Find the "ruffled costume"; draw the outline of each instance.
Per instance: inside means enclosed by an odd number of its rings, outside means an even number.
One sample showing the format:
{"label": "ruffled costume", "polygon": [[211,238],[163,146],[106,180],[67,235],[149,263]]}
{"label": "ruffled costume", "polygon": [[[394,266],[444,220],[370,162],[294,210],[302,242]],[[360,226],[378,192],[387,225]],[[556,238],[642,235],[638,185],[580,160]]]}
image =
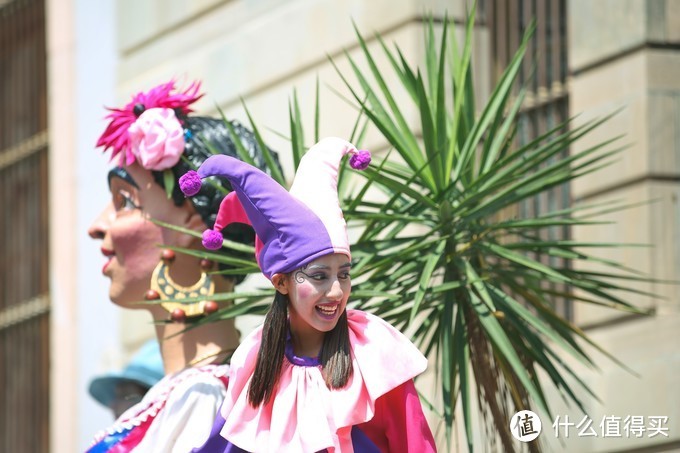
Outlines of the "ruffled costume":
{"label": "ruffled costume", "polygon": [[380,318],[358,310],[347,310],[353,365],[353,376],[344,388],[331,390],[325,385],[318,359],[294,356],[289,342],[276,391],[268,403],[253,408],[247,401],[247,393],[253,374],[261,339],[261,327],[244,340],[232,357],[229,390],[209,440],[198,452],[315,452],[319,451],[342,452],[370,452],[391,451],[428,452],[435,451],[435,444],[422,410],[412,379],[426,369],[427,360],[406,337]]}
{"label": "ruffled costume", "polygon": [[209,436],[209,429],[215,419],[216,414],[226,395],[230,365],[208,365],[200,367],[187,369],[165,377],[150,389],[141,401],[121,415],[114,425],[96,435],[93,443],[86,453],[118,453],[134,451],[145,452],[177,452],[185,453],[203,444]]}
{"label": "ruffled costume", "polygon": [[[162,171],[163,185],[170,193],[168,197],[174,197],[172,185],[166,184],[166,178],[195,165],[216,152],[225,157],[238,155],[237,144],[231,140],[238,138],[254,163],[264,170],[266,161],[252,133],[235,122],[225,125],[218,119],[191,116],[193,104],[202,97],[199,81],[193,83],[183,90],[177,90],[173,80],[143,92],[138,93],[122,108],[111,108],[106,129],[97,142],[97,146],[112,151],[112,157],[117,159],[121,167],[136,164],[153,173],[156,180]],[[227,391],[229,365],[210,365],[187,369],[164,378],[150,389],[141,402],[128,410],[108,429],[98,434],[88,452],[126,452],[130,451],[187,453],[205,442]],[[207,211],[222,191],[214,187],[201,192],[197,190],[191,200],[197,211]],[[276,153],[270,151],[274,164],[278,165]],[[212,185],[220,186],[223,182],[215,181]],[[193,152],[187,152],[189,143]],[[208,217],[200,214],[207,223]],[[182,315],[191,315],[181,310]]]}
{"label": "ruffled costume", "polygon": [[[247,397],[261,344],[262,329],[257,329],[243,341],[232,357],[227,396],[208,440],[198,452],[381,452],[435,452],[434,440],[424,417],[412,379],[427,368],[427,360],[405,336],[378,317],[356,310],[347,310],[353,374],[344,387],[330,390],[326,385],[318,358],[295,357],[289,340],[274,393],[267,403],[252,407]],[[220,247],[223,240],[221,230],[231,223],[248,223],[256,230],[256,257],[263,274],[269,279],[278,274],[287,274],[326,255],[341,254],[352,260],[344,217],[338,201],[337,186],[340,162],[348,155],[351,168],[362,169],[370,163],[370,154],[339,138],[326,137],[310,148],[300,161],[294,181],[289,192],[267,175],[246,163],[226,156],[211,156],[195,171],[188,172],[179,179],[180,187],[187,197],[197,193],[206,178],[216,176],[227,178],[234,191],[222,200],[214,227],[203,233],[203,245],[209,249]]]}

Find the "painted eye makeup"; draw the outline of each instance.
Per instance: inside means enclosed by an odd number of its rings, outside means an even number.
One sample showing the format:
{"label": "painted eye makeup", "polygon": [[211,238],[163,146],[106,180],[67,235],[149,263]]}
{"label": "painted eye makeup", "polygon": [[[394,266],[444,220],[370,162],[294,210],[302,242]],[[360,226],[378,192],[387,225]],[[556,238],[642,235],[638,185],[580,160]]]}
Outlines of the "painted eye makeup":
{"label": "painted eye makeup", "polygon": [[[303,267],[295,273],[295,279],[300,283],[305,279],[319,282],[324,281],[330,278],[328,272],[324,271],[314,271],[313,267],[318,267],[313,265],[312,268]],[[350,279],[349,265],[342,267],[338,273],[337,276],[339,280],[346,280]]]}
{"label": "painted eye makeup", "polygon": [[135,181],[125,168],[121,167],[114,167],[109,172],[108,177],[109,187],[112,193],[113,205],[117,212],[122,211],[127,211],[141,209],[142,207],[136,203],[133,194],[125,189],[131,187],[133,191],[139,189],[139,187]]}
{"label": "painted eye makeup", "polygon": [[294,277],[298,283],[302,283],[304,280],[321,281],[325,280],[327,277],[326,273],[320,272],[308,273],[303,270],[307,268],[305,267],[295,272]]}
{"label": "painted eye makeup", "polygon": [[350,277],[351,263],[346,263],[341,266],[338,273],[338,278],[341,280],[346,280],[350,279]]}
{"label": "painted eye makeup", "polygon": [[141,206],[137,205],[133,199],[132,195],[125,191],[120,190],[114,194],[113,200],[116,211],[124,211],[141,209]]}

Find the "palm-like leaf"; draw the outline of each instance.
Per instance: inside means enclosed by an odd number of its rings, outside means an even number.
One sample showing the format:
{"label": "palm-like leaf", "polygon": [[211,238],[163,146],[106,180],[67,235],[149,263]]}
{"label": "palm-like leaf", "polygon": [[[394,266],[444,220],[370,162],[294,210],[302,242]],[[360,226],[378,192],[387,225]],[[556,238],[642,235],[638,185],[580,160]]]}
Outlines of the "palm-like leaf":
{"label": "palm-like leaf", "polygon": [[[469,450],[473,450],[472,410],[475,392],[482,415],[508,452],[515,449],[505,426],[514,410],[534,407],[549,413],[544,388],[547,382],[557,388],[566,400],[582,406],[578,394],[589,391],[569,364],[561,358],[566,354],[589,367],[594,363],[582,346],[583,342],[603,352],[579,328],[555,312],[553,298],[562,298],[640,313],[620,295],[633,290],[618,283],[629,279],[645,280],[616,263],[593,256],[583,250],[620,244],[597,244],[542,238],[540,233],[548,229],[604,223],[582,214],[584,207],[571,207],[532,218],[504,218],[497,213],[601,168],[617,150],[609,148],[614,139],[565,158],[565,150],[607,119],[573,127],[569,120],[522,146],[513,145],[524,92],[512,93],[533,26],[528,29],[517,52],[484,107],[476,107],[472,81],[471,52],[474,8],[468,20],[462,52],[444,20],[438,41],[434,23],[426,24],[425,70],[410,67],[398,47],[392,52],[378,35],[377,42],[420,119],[417,128],[406,119],[403,99],[397,99],[358,29],[356,34],[369,70],[346,54],[357,81],[351,82],[339,71],[360,112],[349,140],[359,145],[369,123],[378,129],[402,163],[386,158],[363,172],[366,182],[345,199],[343,208],[349,221],[363,232],[353,246],[353,299],[360,307],[376,313],[399,328],[413,333],[413,339],[436,363],[441,390],[444,424],[450,442],[455,409],[460,401]],[[237,302],[198,323],[265,311],[270,299],[271,289],[249,293],[218,295],[215,299]],[[292,156],[295,169],[307,147],[297,97],[294,93],[289,105]],[[257,272],[256,264],[218,255],[209,257],[237,267],[234,272]],[[577,262],[595,262],[611,269],[599,272],[578,270]],[[317,82],[313,141],[318,141],[320,117]],[[556,268],[535,257],[557,257],[573,264]],[[374,189],[382,190],[387,201],[379,204],[368,198]],[[339,192],[349,194],[348,181],[340,174]],[[261,143],[259,130],[248,112],[249,123]],[[225,246],[242,251],[243,245],[225,242]],[[283,174],[272,174],[284,186]],[[550,381],[537,378],[542,369]],[[567,381],[580,383],[578,392]],[[187,252],[207,256],[207,252]]]}
{"label": "palm-like leaf", "polygon": [[[479,110],[475,104],[470,61],[474,9],[468,22],[464,44],[460,53],[445,20],[437,41],[433,23],[427,24],[424,70],[410,67],[398,48],[392,52],[377,35],[381,57],[386,57],[419,117],[422,136],[417,136],[403,111],[404,100],[397,101],[364,38],[356,31],[366,66],[347,55],[357,82],[339,72],[358,105],[404,163],[385,161],[365,172],[366,186],[379,187],[387,197],[386,203],[372,203],[362,189],[344,204],[348,221],[361,225],[363,233],[353,249],[361,279],[353,294],[362,308],[373,311],[401,329],[414,332],[413,339],[437,361],[445,426],[450,440],[457,401],[461,402],[469,450],[473,450],[471,409],[475,384],[481,412],[507,452],[514,448],[506,427],[513,411],[533,407],[549,413],[543,382],[537,377],[540,369],[567,400],[581,406],[577,393],[567,381],[567,376],[582,384],[574,370],[560,358],[565,352],[586,365],[594,364],[577,339],[595,346],[584,333],[554,310],[552,298],[563,297],[640,313],[619,295],[627,290],[616,279],[627,275],[622,267],[584,252],[590,247],[621,246],[617,244],[592,244],[575,241],[541,239],[540,232],[544,229],[596,223],[578,216],[578,207],[531,219],[501,218],[498,212],[601,168],[616,151],[609,141],[563,158],[570,145],[607,119],[599,120],[575,128],[567,121],[525,146],[512,146],[524,91],[512,92],[533,27],[529,27],[518,50],[486,104]],[[552,267],[535,257],[557,257],[572,261],[594,261],[613,268],[611,272],[596,273],[579,270],[577,266]],[[370,297],[361,292],[369,288],[394,297]],[[565,290],[552,289],[556,283]]]}

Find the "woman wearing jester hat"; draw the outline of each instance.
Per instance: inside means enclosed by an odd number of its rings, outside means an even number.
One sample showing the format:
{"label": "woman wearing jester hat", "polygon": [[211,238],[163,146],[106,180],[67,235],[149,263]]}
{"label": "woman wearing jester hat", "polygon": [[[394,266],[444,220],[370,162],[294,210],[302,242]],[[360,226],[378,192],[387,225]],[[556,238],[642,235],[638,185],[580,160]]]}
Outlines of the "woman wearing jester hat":
{"label": "woman wearing jester hat", "polygon": [[[102,273],[111,279],[109,294],[111,300],[122,308],[144,308],[153,316],[166,376],[147,393],[142,401],[122,414],[111,427],[96,436],[89,452],[186,452],[206,441],[216,413],[226,395],[229,366],[223,363],[238,345],[239,335],[232,320],[206,324],[184,331],[190,323],[219,308],[209,297],[215,292],[230,292],[244,277],[209,275],[217,268],[213,263],[173,251],[165,247],[201,248],[199,241],[192,236],[158,226],[151,218],[199,232],[214,224],[219,205],[230,186],[227,180],[216,178],[187,200],[174,182],[189,169],[197,167],[216,150],[224,155],[237,156],[236,147],[223,120],[191,115],[191,105],[201,97],[198,82],[181,91],[176,90],[173,81],[136,95],[123,109],[111,109],[110,122],[96,145],[111,151],[116,165],[107,175],[112,199],[89,229],[90,237],[101,240],[101,252],[107,258]],[[251,132],[235,122],[231,125],[257,165],[264,169],[263,154]],[[224,232],[228,239],[250,245],[254,244],[254,232],[249,225],[234,225]],[[169,302],[184,297],[204,297],[202,301],[189,305]],[[158,300],[159,304],[138,304],[145,299]],[[234,255],[233,250],[224,250],[226,254]]]}
{"label": "woman wearing jester hat", "polygon": [[430,452],[435,450],[433,437],[424,416],[412,379],[426,369],[427,360],[407,338],[381,319],[365,312],[346,308],[351,290],[350,274],[351,258],[345,222],[338,202],[337,189],[338,168],[344,155],[351,154],[350,166],[361,169],[369,164],[370,154],[339,138],[326,138],[311,148],[301,160],[294,182],[289,192],[256,168],[227,156],[214,156],[206,160],[197,171],[190,171],[180,179],[180,187],[189,197],[199,190],[203,178],[217,175],[229,179],[234,190],[222,202],[214,229],[204,232],[203,242],[207,249],[221,245],[221,229],[233,223],[251,222],[256,232],[256,250],[258,263],[263,273],[274,285],[276,293],[263,325],[245,339],[232,356],[227,395],[208,441],[198,452],[284,452],[353,451]]}

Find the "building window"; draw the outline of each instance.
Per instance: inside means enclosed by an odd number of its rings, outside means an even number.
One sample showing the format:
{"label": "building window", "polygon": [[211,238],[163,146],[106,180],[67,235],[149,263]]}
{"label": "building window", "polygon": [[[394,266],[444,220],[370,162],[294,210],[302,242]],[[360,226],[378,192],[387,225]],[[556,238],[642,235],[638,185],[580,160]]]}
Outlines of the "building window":
{"label": "building window", "polygon": [[44,0],[0,0],[0,154],[0,205],[4,209],[0,221],[0,452],[49,452],[49,309],[48,264],[48,191],[46,45]]}
{"label": "building window", "polygon": [[[525,86],[528,92],[518,120],[517,146],[524,145],[567,119],[569,104],[567,84],[568,71],[567,48],[567,22],[566,0],[485,0],[481,5],[483,18],[488,28],[491,45],[491,81],[496,82],[518,48],[523,35],[531,20],[536,19],[536,30],[532,38],[519,75],[518,86]],[[511,214],[523,217],[531,217],[570,207],[570,188],[567,184],[545,192],[522,204]],[[556,296],[551,299],[555,309],[568,319],[572,319],[572,305],[565,297]],[[566,227],[541,230],[542,239],[568,239],[571,231]],[[545,256],[533,256],[546,265],[557,268],[571,266],[567,259]],[[569,292],[565,285],[552,284],[548,287],[558,293]],[[565,157],[569,150],[564,150]]]}

